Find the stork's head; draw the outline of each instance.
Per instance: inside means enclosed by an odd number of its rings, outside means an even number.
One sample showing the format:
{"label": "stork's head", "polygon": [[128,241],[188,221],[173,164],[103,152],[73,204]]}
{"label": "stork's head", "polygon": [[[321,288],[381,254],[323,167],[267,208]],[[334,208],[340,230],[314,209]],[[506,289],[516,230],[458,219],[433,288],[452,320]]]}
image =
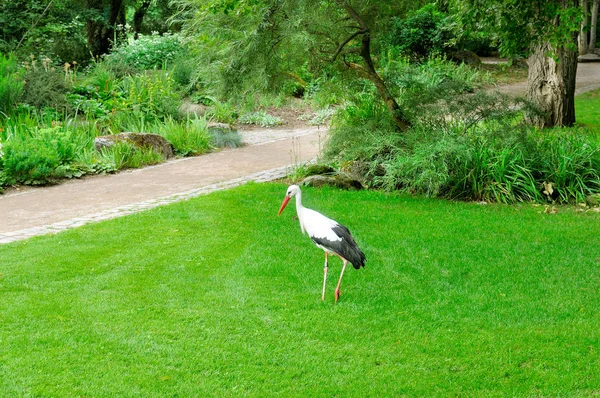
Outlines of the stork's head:
{"label": "stork's head", "polygon": [[291,197],[295,196],[300,192],[300,188],[296,185],[292,185],[287,188],[286,195],[281,206],[279,211],[278,214],[279,215],[281,214],[291,198]]}

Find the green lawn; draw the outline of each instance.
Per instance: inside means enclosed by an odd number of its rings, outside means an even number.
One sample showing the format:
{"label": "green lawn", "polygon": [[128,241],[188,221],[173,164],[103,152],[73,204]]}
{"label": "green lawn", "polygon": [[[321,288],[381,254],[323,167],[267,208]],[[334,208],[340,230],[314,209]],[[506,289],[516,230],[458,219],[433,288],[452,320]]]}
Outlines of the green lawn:
{"label": "green lawn", "polygon": [[304,203],[348,225],[369,259],[364,270],[347,269],[337,306],[333,294],[341,263],[332,259],[326,302],[321,301],[323,255],[300,230],[293,207],[276,217],[286,186],[278,184],[251,185],[46,237],[0,246],[0,396],[73,397],[254,396],[356,397],[427,396],[587,396],[600,394],[600,214],[561,207],[557,214],[543,214],[544,207],[485,205],[424,199],[378,193],[305,189]]}
{"label": "green lawn", "polygon": [[591,92],[585,93],[578,96],[575,99],[576,119],[578,124],[588,127],[600,134],[600,90],[596,90]]}

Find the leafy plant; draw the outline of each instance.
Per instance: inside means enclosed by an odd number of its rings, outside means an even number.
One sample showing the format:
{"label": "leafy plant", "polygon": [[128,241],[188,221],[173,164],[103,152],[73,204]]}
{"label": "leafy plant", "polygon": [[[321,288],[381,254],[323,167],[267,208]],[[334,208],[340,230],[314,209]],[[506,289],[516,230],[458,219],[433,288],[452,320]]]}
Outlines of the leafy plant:
{"label": "leafy plant", "polygon": [[6,180],[11,184],[20,184],[35,185],[46,184],[50,182],[54,179],[60,177],[60,173],[56,170],[60,164],[60,158],[57,152],[50,146],[41,140],[36,139],[28,140],[15,139],[7,142],[3,145],[4,155],[4,172]]}
{"label": "leafy plant", "polygon": [[69,104],[66,96],[71,87],[70,81],[65,78],[64,72],[55,67],[49,58],[43,58],[39,63],[32,59],[24,76],[24,83],[23,90],[20,101],[41,110],[45,108],[52,108],[62,112],[68,108]]}
{"label": "leafy plant", "polygon": [[105,61],[109,66],[117,64],[122,64],[133,67],[140,71],[165,68],[170,68],[179,54],[181,53],[184,47],[178,34],[163,33],[163,35],[153,34],[148,36],[140,35],[136,40],[132,40],[123,45],[118,47],[105,57]]}
{"label": "leafy plant", "polygon": [[152,120],[156,118],[171,117],[178,117],[178,101],[179,97],[174,85],[173,79],[169,73],[164,71],[155,71],[157,72],[125,77],[119,84],[120,90],[124,93],[122,106],[137,115],[144,115],[145,120]]}
{"label": "leafy plant", "polygon": [[404,17],[398,17],[391,20],[390,24],[388,40],[392,46],[396,46],[403,55],[416,59],[423,59],[433,54],[441,54],[447,48],[452,37],[447,20],[448,16],[443,13],[439,12],[434,4],[428,4]]}
{"label": "leafy plant", "polygon": [[164,156],[160,153],[155,152],[150,148],[145,148],[139,149],[128,143],[124,142],[118,142],[112,146],[103,150],[101,154],[101,163],[110,165],[109,169],[119,170],[127,168],[139,168],[143,166],[156,164],[164,161]]}
{"label": "leafy plant", "polygon": [[22,74],[18,67],[16,57],[12,54],[6,56],[0,52],[0,114],[4,114],[4,116],[10,115],[13,111],[22,92],[24,83],[21,76]]}
{"label": "leafy plant", "polygon": [[185,156],[198,155],[210,151],[210,136],[208,133],[205,120],[199,119],[188,119],[182,122],[178,122],[170,118],[163,122],[154,124],[150,129],[166,138],[173,145],[178,156]]}
{"label": "leafy plant", "polygon": [[210,103],[210,105],[206,112],[206,117],[209,119],[224,123],[230,124],[234,124],[237,120],[238,114],[234,107],[230,104],[226,102],[222,102],[217,99],[213,97],[208,97],[204,96],[204,101]]}
{"label": "leafy plant", "polygon": [[243,114],[239,117],[238,122],[242,124],[253,124],[258,125],[262,127],[270,127],[278,125],[282,123],[281,118],[274,116],[269,114],[264,111],[255,112]]}

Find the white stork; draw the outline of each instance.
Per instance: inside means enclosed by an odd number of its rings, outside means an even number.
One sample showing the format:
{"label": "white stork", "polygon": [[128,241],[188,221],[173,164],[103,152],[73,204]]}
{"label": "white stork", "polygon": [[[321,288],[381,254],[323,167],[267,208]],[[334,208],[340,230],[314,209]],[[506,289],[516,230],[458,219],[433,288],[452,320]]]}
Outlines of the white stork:
{"label": "white stork", "polygon": [[278,215],[280,215],[292,197],[296,196],[296,208],[302,232],[307,233],[315,245],[325,251],[324,282],[323,280],[322,301],[325,297],[325,289],[327,277],[328,265],[328,255],[331,254],[337,255],[343,262],[343,266],[335,293],[335,303],[339,299],[341,282],[348,261],[357,269],[365,266],[366,258],[364,254],[354,240],[348,228],[325,216],[311,209],[306,208],[302,204],[300,188],[296,185],[292,185],[288,187],[287,192],[279,211]]}

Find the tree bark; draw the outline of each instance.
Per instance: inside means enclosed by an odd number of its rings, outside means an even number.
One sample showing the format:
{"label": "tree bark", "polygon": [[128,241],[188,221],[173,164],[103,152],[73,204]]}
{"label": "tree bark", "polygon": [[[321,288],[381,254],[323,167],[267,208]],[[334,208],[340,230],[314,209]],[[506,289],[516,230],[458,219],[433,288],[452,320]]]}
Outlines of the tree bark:
{"label": "tree bark", "polygon": [[151,0],[145,0],[137,10],[136,8],[133,18],[133,23],[134,39],[137,40],[142,28],[143,20],[149,7],[151,3]]}
{"label": "tree bark", "polygon": [[[123,30],[117,28],[117,24],[125,25],[125,5],[124,0],[111,0],[108,10],[106,10],[103,0],[87,0],[85,3],[87,9],[96,11],[95,17],[89,18],[86,23],[86,32],[88,45],[92,54],[95,58],[99,57],[110,52],[115,43],[115,38],[118,42],[123,36]],[[104,19],[105,12],[108,11],[108,20]]]}
{"label": "tree bark", "polygon": [[578,44],[579,51],[579,55],[583,55],[588,53],[588,36],[589,2],[588,0],[581,0],[581,6],[583,10],[583,17],[580,30]]}
{"label": "tree bark", "polygon": [[600,4],[600,0],[594,0],[592,8],[591,17],[590,38],[588,50],[590,53],[594,53],[595,49],[595,45],[597,38],[597,27],[598,13]]}
{"label": "tree bark", "polygon": [[[541,128],[559,126],[572,126],[575,122],[575,109],[574,102],[577,61],[577,51],[566,47],[554,48],[547,42],[539,42],[534,47],[529,61],[528,91],[527,96],[542,112],[542,114],[529,114],[527,118],[529,123]],[[554,54],[554,57],[549,57],[548,54]]]}

